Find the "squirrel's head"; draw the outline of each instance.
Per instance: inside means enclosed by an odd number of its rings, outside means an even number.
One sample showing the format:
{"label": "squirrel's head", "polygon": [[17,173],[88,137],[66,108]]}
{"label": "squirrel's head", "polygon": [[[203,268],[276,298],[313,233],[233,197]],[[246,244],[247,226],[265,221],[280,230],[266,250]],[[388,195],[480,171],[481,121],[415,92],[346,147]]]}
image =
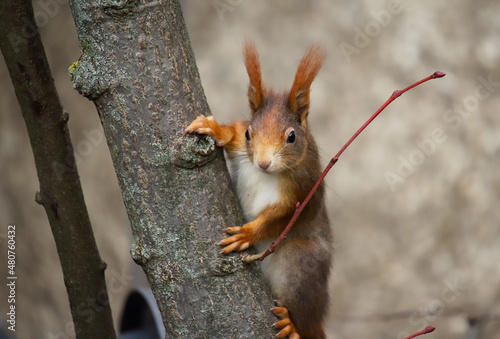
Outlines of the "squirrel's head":
{"label": "squirrel's head", "polygon": [[251,120],[245,134],[247,145],[248,156],[255,166],[267,172],[279,172],[287,170],[292,170],[297,166],[303,166],[307,158],[307,153],[313,150],[317,153],[315,144],[309,131],[307,121],[310,103],[310,87],[326,56],[322,48],[314,44],[302,58],[297,69],[294,82],[289,92],[281,93],[276,93],[270,88],[263,88],[259,58],[255,45],[247,39],[244,46],[244,56],[246,68],[250,79],[248,90],[248,95],[251,112]]}

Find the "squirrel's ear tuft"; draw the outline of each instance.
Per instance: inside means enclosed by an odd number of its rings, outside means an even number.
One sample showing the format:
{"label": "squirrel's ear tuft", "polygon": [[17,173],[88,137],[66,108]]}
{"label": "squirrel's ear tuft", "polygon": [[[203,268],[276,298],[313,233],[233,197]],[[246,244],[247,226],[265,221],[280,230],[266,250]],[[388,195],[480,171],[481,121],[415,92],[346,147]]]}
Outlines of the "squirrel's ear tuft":
{"label": "squirrel's ear tuft", "polygon": [[246,67],[250,82],[248,89],[248,98],[252,116],[259,109],[263,102],[263,92],[261,76],[261,71],[258,53],[254,44],[250,39],[246,39],[244,44],[243,53]]}
{"label": "squirrel's ear tuft", "polygon": [[289,95],[288,102],[289,107],[293,112],[299,116],[301,122],[305,127],[310,104],[310,86],[321,67],[326,57],[326,51],[319,45],[312,45],[308,51],[301,60],[297,69],[295,79]]}

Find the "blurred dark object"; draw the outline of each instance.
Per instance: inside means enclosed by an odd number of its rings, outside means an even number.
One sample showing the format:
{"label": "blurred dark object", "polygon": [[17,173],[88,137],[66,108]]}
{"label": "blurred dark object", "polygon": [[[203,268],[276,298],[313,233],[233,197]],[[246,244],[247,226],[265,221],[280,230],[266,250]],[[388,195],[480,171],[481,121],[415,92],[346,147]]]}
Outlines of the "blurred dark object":
{"label": "blurred dark object", "polygon": [[121,320],[119,339],[160,339],[165,337],[165,331],[161,316],[152,292],[150,288],[137,288],[131,292],[127,298]]}

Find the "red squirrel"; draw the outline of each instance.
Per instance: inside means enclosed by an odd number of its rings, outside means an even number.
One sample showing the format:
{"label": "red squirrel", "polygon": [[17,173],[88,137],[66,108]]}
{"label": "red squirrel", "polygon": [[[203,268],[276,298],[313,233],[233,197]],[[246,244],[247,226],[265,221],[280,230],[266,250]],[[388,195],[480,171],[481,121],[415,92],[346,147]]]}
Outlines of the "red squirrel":
{"label": "red squirrel", "polygon": [[[251,121],[238,121],[225,125],[219,125],[212,116],[200,116],[187,127],[185,133],[207,134],[214,138],[217,145],[224,148],[231,177],[239,198],[247,223],[241,227],[231,227],[225,230],[230,236],[220,242],[223,253],[244,250],[254,244],[260,252],[266,250],[281,233],[293,215],[297,202],[303,201],[321,174],[321,168],[318,150],[307,121],[310,103],[310,87],[325,58],[325,54],[320,47],[313,45],[300,61],[293,84],[289,92],[278,93],[262,84],[259,57],[254,44],[246,40],[244,47],[244,59],[249,78],[248,96],[251,112]],[[324,188],[322,184],[316,192],[286,237],[273,254],[264,259],[261,266],[265,276],[269,282],[277,304],[272,310],[280,319],[274,326],[279,330],[277,338],[325,338],[324,321],[329,306],[328,283],[333,251],[332,236],[325,205]]]}

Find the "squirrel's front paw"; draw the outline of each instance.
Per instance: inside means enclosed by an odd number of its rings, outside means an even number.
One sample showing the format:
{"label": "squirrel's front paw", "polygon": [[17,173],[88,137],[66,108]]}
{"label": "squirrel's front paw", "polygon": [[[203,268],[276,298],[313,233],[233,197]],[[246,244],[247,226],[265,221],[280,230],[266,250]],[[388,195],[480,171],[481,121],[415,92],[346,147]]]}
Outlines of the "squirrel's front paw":
{"label": "squirrel's front paw", "polygon": [[184,130],[184,134],[189,133],[205,134],[213,137],[216,142],[217,146],[223,147],[227,142],[223,140],[220,132],[220,127],[213,116],[206,117],[202,115],[200,115]]}
{"label": "squirrel's front paw", "polygon": [[225,246],[221,252],[225,254],[235,251],[241,251],[246,250],[249,246],[253,244],[253,233],[251,227],[247,226],[245,227],[231,227],[224,230],[229,234],[234,234],[234,235],[225,239],[220,242],[220,245]]}

